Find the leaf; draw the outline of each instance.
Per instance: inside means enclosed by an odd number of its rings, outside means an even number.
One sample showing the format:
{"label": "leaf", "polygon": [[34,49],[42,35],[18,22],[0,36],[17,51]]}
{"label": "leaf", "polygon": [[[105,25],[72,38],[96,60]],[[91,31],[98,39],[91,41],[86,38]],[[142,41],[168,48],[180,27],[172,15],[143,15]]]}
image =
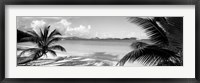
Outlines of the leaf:
{"label": "leaf", "polygon": [[182,48],[183,42],[183,17],[164,17],[166,18],[162,17],[155,17],[154,19],[156,20],[158,24],[160,24],[162,28],[166,31],[169,42],[170,49],[177,50],[175,51],[179,50],[182,50],[183,46]]}
{"label": "leaf", "polygon": [[142,42],[140,42],[136,41],[138,42],[133,42],[131,45],[131,46],[133,49],[137,49],[142,48],[148,45],[149,45],[149,44]]}
{"label": "leaf", "polygon": [[[26,37],[22,39],[24,40],[36,43],[38,47],[39,48],[33,48],[24,50],[21,54],[20,52],[20,56],[24,54],[24,53],[29,51],[34,53],[30,56],[34,58],[32,59],[35,60],[45,55],[46,55],[47,52],[49,52],[54,55],[56,55],[56,52],[52,50],[57,50],[66,51],[65,48],[61,47],[63,46],[57,45],[55,45],[50,47],[48,46],[54,42],[58,42],[57,41],[61,40],[61,38],[55,37],[53,36],[57,35],[61,35],[56,29],[50,33],[50,35],[49,32],[49,30],[50,26],[46,27],[43,30],[43,32],[41,28],[40,27],[40,31],[39,35],[34,31],[29,31],[29,34],[31,34],[31,37]],[[48,37],[48,33],[49,35],[49,36]]]}
{"label": "leaf", "polygon": [[169,42],[165,32],[156,22],[156,21],[149,18],[144,19],[146,18],[132,17],[130,17],[129,20],[131,23],[134,23],[140,26],[145,30],[147,34],[150,38],[151,41],[155,44],[166,46],[170,45],[169,44]]}
{"label": "leaf", "polygon": [[40,39],[36,37],[25,37],[23,38],[19,41],[29,42],[38,43],[39,40],[40,42]]}
{"label": "leaf", "polygon": [[51,50],[57,50],[66,51],[65,48],[59,45],[55,45],[48,48]]}
{"label": "leaf", "polygon": [[132,51],[127,54],[119,61],[117,65],[123,66],[127,61],[132,62],[136,61],[144,65],[158,65],[158,63],[163,62],[169,61],[172,62],[176,63],[176,61],[180,59],[177,55],[176,57],[176,53],[167,49],[164,49],[154,45],[151,45],[147,46],[143,48],[137,49],[133,51]]}
{"label": "leaf", "polygon": [[53,56],[57,56],[56,52],[52,50],[48,50],[48,52],[50,52]]}
{"label": "leaf", "polygon": [[43,42],[44,40],[44,35],[40,27],[40,36],[42,40]]}
{"label": "leaf", "polygon": [[48,26],[44,28],[44,35],[45,39],[47,39],[50,26]]}
{"label": "leaf", "polygon": [[26,32],[34,37],[41,37],[34,31],[28,31]]}
{"label": "leaf", "polygon": [[38,48],[31,48],[27,49],[21,52],[18,57],[19,57],[25,53],[29,51],[32,52],[34,52],[40,49]]}
{"label": "leaf", "polygon": [[54,37],[50,39],[49,40],[46,45],[48,46],[55,42],[59,41],[63,38],[56,37]]}
{"label": "leaf", "polygon": [[55,28],[55,30],[51,32],[48,38],[49,39],[56,35],[61,35],[60,31],[59,33]]}

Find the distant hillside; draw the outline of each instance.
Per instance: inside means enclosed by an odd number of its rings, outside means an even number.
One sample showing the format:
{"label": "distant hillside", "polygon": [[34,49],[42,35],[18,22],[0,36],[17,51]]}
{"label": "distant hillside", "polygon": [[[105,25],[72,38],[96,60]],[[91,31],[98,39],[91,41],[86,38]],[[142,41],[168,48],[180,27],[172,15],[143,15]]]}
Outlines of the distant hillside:
{"label": "distant hillside", "polygon": [[153,44],[151,40],[149,39],[141,39],[139,40],[133,41],[133,43],[138,42],[143,42],[149,44]]}
{"label": "distant hillside", "polygon": [[149,39],[142,39],[138,41],[143,42],[150,44],[153,44],[151,40]]}
{"label": "distant hillside", "polygon": [[87,38],[73,37],[66,37],[63,39],[70,40],[136,40],[138,39],[134,37],[130,38],[121,38],[123,39],[117,38],[101,38],[97,37],[93,38]]}
{"label": "distant hillside", "polygon": [[23,42],[19,40],[21,40],[21,39],[25,37],[29,37],[30,35],[22,31],[18,30],[17,31],[17,42]]}

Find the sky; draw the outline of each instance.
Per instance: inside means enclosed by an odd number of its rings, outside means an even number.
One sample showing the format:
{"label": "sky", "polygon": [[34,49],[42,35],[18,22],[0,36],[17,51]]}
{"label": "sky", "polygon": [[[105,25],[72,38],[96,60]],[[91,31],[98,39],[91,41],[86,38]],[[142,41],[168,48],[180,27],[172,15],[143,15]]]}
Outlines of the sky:
{"label": "sky", "polygon": [[47,17],[45,16],[41,17],[31,16],[33,17],[27,16],[17,16],[17,29],[21,30],[22,31],[34,30],[34,31],[38,32],[39,28],[43,28],[46,26],[50,25],[50,31],[56,29],[61,33],[63,37],[74,37],[89,38],[93,38],[97,37],[102,38],[126,38],[135,37],[139,39],[146,39],[148,38],[146,34],[143,29],[138,26],[134,24],[129,22],[126,16],[67,16],[51,17]]}

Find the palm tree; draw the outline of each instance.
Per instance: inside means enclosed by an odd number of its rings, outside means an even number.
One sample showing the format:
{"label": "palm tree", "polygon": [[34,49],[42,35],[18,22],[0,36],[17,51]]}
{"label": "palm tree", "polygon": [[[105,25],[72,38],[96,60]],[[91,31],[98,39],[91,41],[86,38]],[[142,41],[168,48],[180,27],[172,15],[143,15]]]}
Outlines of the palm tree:
{"label": "palm tree", "polygon": [[56,52],[53,50],[57,50],[66,51],[65,48],[61,47],[63,46],[57,45],[52,45],[56,42],[62,39],[58,37],[55,36],[60,35],[61,35],[56,29],[49,33],[49,30],[50,26],[46,26],[42,32],[41,28],[39,34],[36,33],[38,32],[32,31],[28,31],[26,32],[32,36],[28,37],[25,37],[21,39],[21,41],[25,41],[30,42],[37,44],[37,47],[36,48],[32,48],[26,49],[20,53],[20,56],[19,54],[18,58],[22,55],[27,52],[31,52],[34,54],[32,54],[27,58],[17,63],[20,64],[21,64],[29,62],[33,60],[36,60],[41,57],[45,55],[47,56],[46,53],[48,52],[55,56],[56,56]]}
{"label": "palm tree", "polygon": [[133,47],[134,45],[134,50],[125,55],[117,64],[118,65],[123,66],[127,61],[132,62],[136,61],[144,65],[150,66],[154,65],[155,66],[179,66],[183,65],[182,57],[183,33],[183,18],[181,17],[160,17],[148,18],[130,17],[129,20],[132,23],[134,23],[143,28],[149,37],[149,38],[153,44],[147,44],[139,42],[132,44]]}

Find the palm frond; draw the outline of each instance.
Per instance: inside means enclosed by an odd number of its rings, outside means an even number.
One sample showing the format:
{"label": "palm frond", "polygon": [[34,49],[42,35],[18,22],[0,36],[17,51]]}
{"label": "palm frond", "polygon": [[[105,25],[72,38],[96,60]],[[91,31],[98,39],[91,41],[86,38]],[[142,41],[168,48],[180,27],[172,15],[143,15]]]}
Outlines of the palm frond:
{"label": "palm frond", "polygon": [[164,23],[168,23],[167,19],[165,18],[167,17],[154,17],[154,20],[160,22]]}
{"label": "palm frond", "polygon": [[39,30],[40,30],[38,34],[36,32],[32,31],[29,32],[30,35],[31,33],[31,37],[26,37],[22,39],[24,40],[33,42],[37,44],[38,48],[33,48],[27,49],[21,52],[19,56],[19,57],[24,54],[24,53],[29,51],[33,53],[29,56],[33,58],[33,60],[35,60],[45,55],[46,55],[47,52],[49,52],[54,55],[56,56],[56,52],[52,50],[57,50],[66,51],[65,48],[61,47],[63,46],[58,45],[50,46],[53,42],[57,42],[57,41],[61,40],[61,38],[55,37],[53,36],[57,35],[61,35],[56,29],[49,34],[49,30],[50,26],[45,27],[42,31],[41,27]]}
{"label": "palm frond", "polygon": [[156,22],[156,21],[149,18],[144,18],[134,17],[130,17],[129,20],[131,23],[134,23],[140,26],[145,30],[147,34],[150,38],[153,43],[155,44],[162,45],[166,46],[169,45],[169,42],[165,32]]}
{"label": "palm frond", "polygon": [[[168,23],[168,24],[173,26],[173,29],[177,29],[182,32],[183,30],[183,17],[167,17],[166,19]],[[171,28],[169,27],[165,27],[166,30],[170,30],[171,32],[172,26]]]}
{"label": "palm frond", "polygon": [[174,57],[170,57],[169,60],[163,60],[158,63],[157,66],[182,66],[183,64],[181,58],[182,57],[176,56],[172,56]]}
{"label": "palm frond", "polygon": [[17,64],[24,64],[29,62],[33,60],[33,58],[32,57],[28,57],[24,58],[18,57],[17,60]]}
{"label": "palm frond", "polygon": [[30,37],[25,37],[20,40],[20,41],[24,41],[29,42],[37,43],[38,47],[42,47],[44,43],[43,39],[42,35],[43,37],[43,34],[40,28],[40,35],[38,34],[34,31],[27,31],[28,34],[33,35]]}
{"label": "palm frond", "polygon": [[27,49],[21,52],[18,57],[19,57],[25,53],[28,52],[35,52],[41,49],[37,48],[30,48],[28,49]]}
{"label": "palm frond", "polygon": [[48,38],[48,34],[50,26],[46,26],[43,30],[43,32],[40,27],[40,33],[41,37],[40,37],[42,40],[40,42],[43,46],[47,44]]}
{"label": "palm frond", "polygon": [[57,56],[56,52],[52,50],[48,50],[48,52],[50,52],[53,56]]}
{"label": "palm frond", "polygon": [[41,37],[34,31],[28,31],[26,32],[34,37]]}
{"label": "palm frond", "polygon": [[59,41],[63,38],[56,37],[52,37],[51,40],[50,38],[46,45],[48,46],[55,42]]}
{"label": "palm frond", "polygon": [[41,29],[40,27],[40,36],[43,41],[44,39],[44,34],[42,30]]}
{"label": "palm frond", "polygon": [[182,49],[183,41],[183,17],[156,17],[154,18],[158,24],[160,24],[162,28],[166,31],[169,42],[170,49],[171,48],[176,50],[180,50]]}
{"label": "palm frond", "polygon": [[168,38],[170,42],[169,46],[167,47],[170,49],[174,51],[174,52],[178,52],[182,50],[183,50],[183,40],[178,38],[168,37]]}
{"label": "palm frond", "polygon": [[131,45],[131,46],[133,49],[137,49],[142,48],[148,45],[149,45],[149,44],[142,42],[136,41],[138,42],[133,42]]}
{"label": "palm frond", "polygon": [[20,41],[29,42],[38,43],[40,40],[40,38],[36,37],[25,37],[21,39],[20,40]]}
{"label": "palm frond", "polygon": [[48,39],[49,39],[56,35],[61,35],[60,31],[59,33],[56,29],[52,31],[48,37]]}
{"label": "palm frond", "polygon": [[152,46],[147,46],[143,48],[137,49],[133,51],[132,51],[127,54],[119,61],[117,65],[123,66],[127,61],[132,62],[136,61],[144,65],[158,65],[158,63],[162,62],[166,62],[168,61],[176,63],[176,62],[179,58],[180,57],[176,56],[176,53],[167,49],[164,49],[157,46],[151,45]]}
{"label": "palm frond", "polygon": [[46,40],[47,39],[50,26],[48,26],[44,28],[44,39]]}
{"label": "palm frond", "polygon": [[41,41],[38,41],[37,45],[40,49],[41,48],[46,45],[44,43],[41,39]]}
{"label": "palm frond", "polygon": [[55,45],[50,47],[49,46],[49,50],[57,50],[66,51],[65,48],[60,45]]}

